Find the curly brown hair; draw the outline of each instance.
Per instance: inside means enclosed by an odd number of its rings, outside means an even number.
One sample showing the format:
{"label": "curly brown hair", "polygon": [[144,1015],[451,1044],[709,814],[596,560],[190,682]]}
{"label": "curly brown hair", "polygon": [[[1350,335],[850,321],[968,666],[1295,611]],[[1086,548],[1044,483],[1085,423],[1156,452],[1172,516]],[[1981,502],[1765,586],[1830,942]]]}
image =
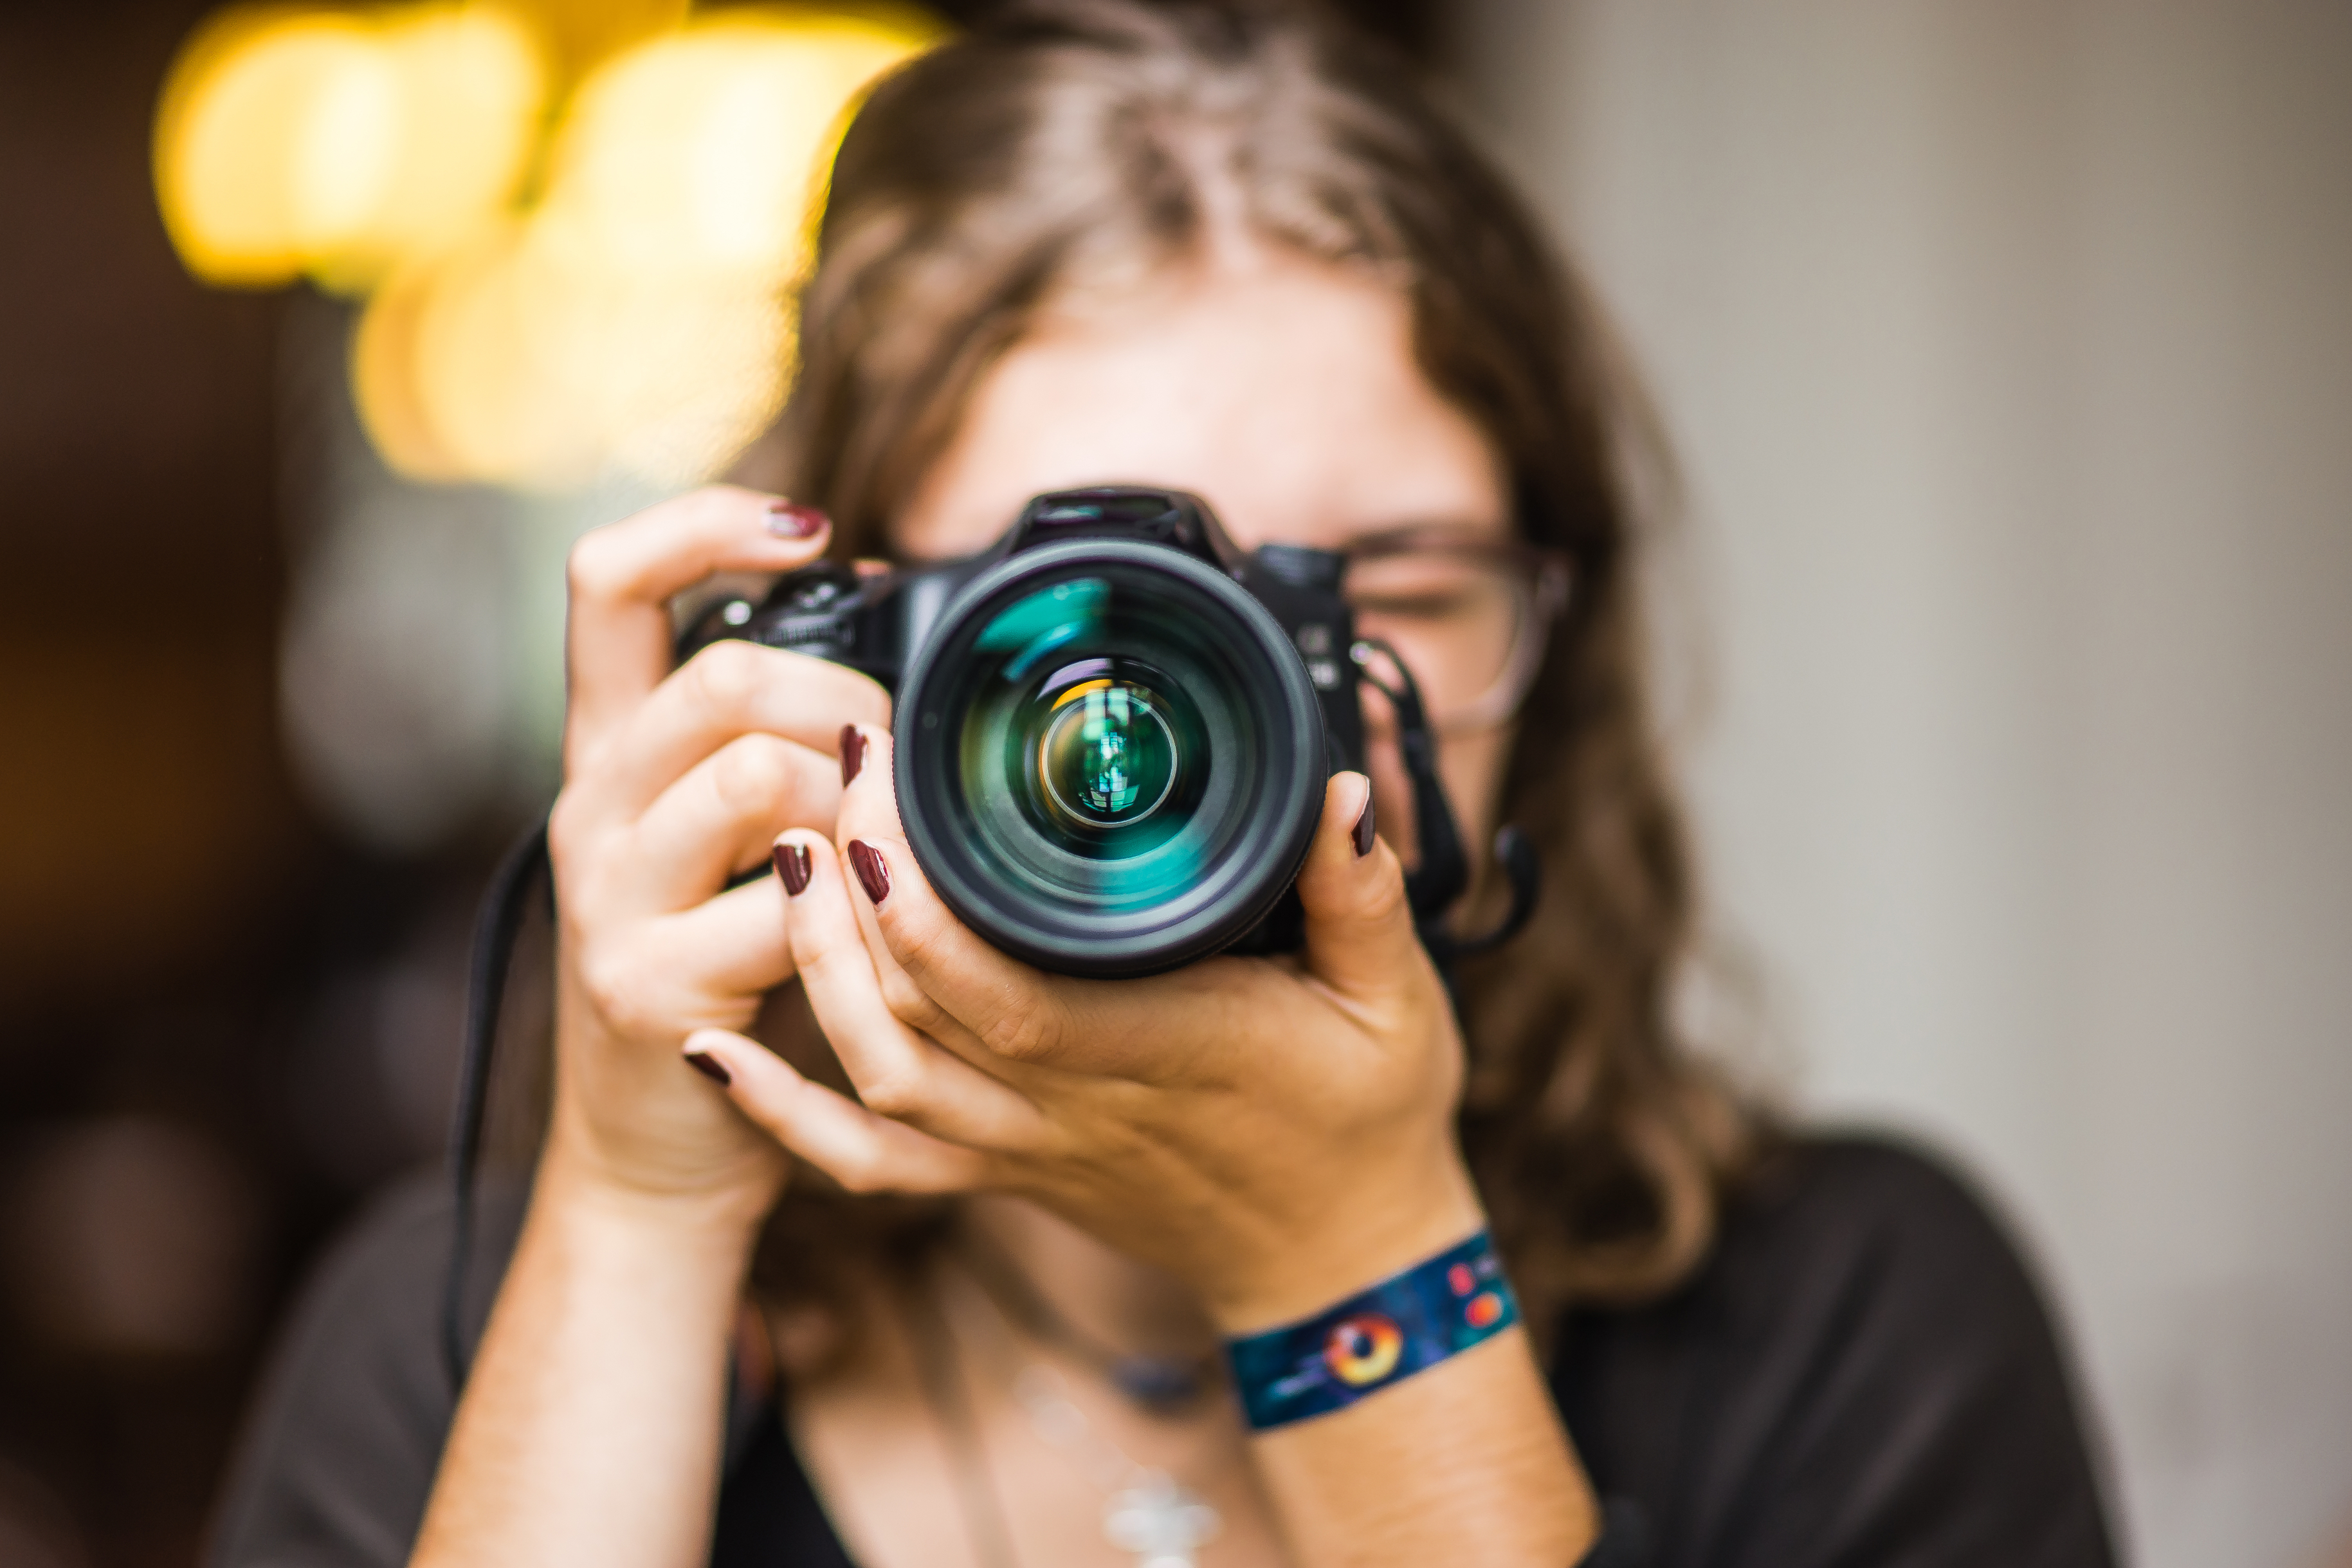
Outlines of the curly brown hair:
{"label": "curly brown hair", "polygon": [[[1545,897],[1524,935],[1463,970],[1459,993],[1471,1058],[1460,1134],[1498,1237],[1538,1331],[1570,1300],[1653,1297],[1685,1278],[1710,1244],[1724,1187],[1753,1146],[1758,1121],[1678,1041],[1670,999],[1693,939],[1694,893],[1687,837],[1660,759],[1645,696],[1636,574],[1644,456],[1664,450],[1597,309],[1503,178],[1432,102],[1406,61],[1323,13],[1299,5],[1052,0],[1015,7],[884,79],[850,124],[832,172],[812,271],[800,289],[799,374],[785,415],[745,472],[829,510],[843,555],[886,554],[885,527],[951,436],[973,386],[1055,291],[1085,278],[1176,262],[1202,239],[1210,180],[1263,239],[1389,279],[1408,297],[1421,369],[1487,434],[1508,465],[1521,534],[1570,558],[1573,589],[1521,714],[1505,784],[1504,810],[1540,847]],[[760,1273],[795,1293],[812,1289],[807,1259],[926,1233],[920,1210],[796,1189],[780,1209],[768,1255],[803,1261]]]}

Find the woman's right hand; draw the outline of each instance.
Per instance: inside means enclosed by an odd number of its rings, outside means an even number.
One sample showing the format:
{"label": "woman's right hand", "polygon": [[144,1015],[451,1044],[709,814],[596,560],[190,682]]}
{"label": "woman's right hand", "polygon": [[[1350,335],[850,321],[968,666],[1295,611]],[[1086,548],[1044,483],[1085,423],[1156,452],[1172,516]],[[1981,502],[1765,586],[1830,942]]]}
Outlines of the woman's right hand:
{"label": "woman's right hand", "polygon": [[733,639],[714,644],[673,670],[669,598],[716,571],[779,572],[807,565],[822,554],[830,532],[822,514],[741,489],[712,486],[586,534],[571,555],[565,782],[550,821],[550,845],[558,906],[555,1105],[544,1161],[565,1178],[626,1194],[706,1202],[755,1222],[779,1193],[788,1163],[775,1144],[738,1115],[714,1086],[681,1066],[678,1044],[698,1027],[749,1028],[765,994],[792,976],[781,890],[767,878],[727,889],[729,878],[764,862],[777,833],[797,826],[830,835],[843,794],[836,741],[847,722],[887,727],[890,700],[877,683],[845,667]]}
{"label": "woman's right hand", "polygon": [[714,487],[670,501],[585,537],[572,555],[565,784],[549,825],[558,907],[555,1106],[529,1210],[470,1368],[411,1564],[418,1568],[526,1562],[592,1568],[706,1562],[721,1462],[729,1356],[753,1237],[786,1176],[787,1159],[677,1054],[688,1031],[720,1020],[750,1025],[764,994],[790,977],[782,890],[767,878],[728,890],[730,875],[759,865],[782,827],[831,828],[843,794],[835,741],[845,721],[887,725],[889,704],[879,686],[844,668],[734,640],[713,646],[674,672],[667,599],[715,571],[781,572],[809,564],[827,543],[823,518],[749,491]]}

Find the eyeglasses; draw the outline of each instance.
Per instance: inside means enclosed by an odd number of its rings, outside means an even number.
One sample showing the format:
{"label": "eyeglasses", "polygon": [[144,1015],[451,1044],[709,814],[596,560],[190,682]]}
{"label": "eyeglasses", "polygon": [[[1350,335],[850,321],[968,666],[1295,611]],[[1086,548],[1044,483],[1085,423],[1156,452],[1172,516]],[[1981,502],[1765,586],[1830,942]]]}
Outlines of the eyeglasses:
{"label": "eyeglasses", "polygon": [[1439,529],[1391,533],[1349,546],[1342,589],[1355,613],[1358,637],[1387,642],[1404,661],[1420,689],[1432,725],[1440,731],[1477,730],[1505,721],[1518,709],[1540,664],[1549,628],[1568,601],[1569,570],[1565,555],[1514,541],[1492,540]]}

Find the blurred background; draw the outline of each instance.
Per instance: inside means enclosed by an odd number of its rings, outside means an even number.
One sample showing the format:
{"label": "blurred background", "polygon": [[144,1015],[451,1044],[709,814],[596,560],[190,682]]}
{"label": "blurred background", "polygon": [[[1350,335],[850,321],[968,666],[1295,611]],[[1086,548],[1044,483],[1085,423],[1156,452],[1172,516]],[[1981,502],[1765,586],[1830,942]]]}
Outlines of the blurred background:
{"label": "blurred background", "polygon": [[[2137,1562],[2309,1568],[2352,1559],[2352,10],[2336,3],[1371,0],[1349,9],[1417,52],[1555,222],[1617,313],[1680,442],[1692,495],[1659,581],[1671,725],[1693,780],[1719,926],[1761,978],[1768,1030],[1741,1061],[1815,1119],[1909,1128],[1964,1160],[2032,1245],[2076,1341]],[[187,0],[16,0],[0,18],[0,1565],[189,1564],[259,1352],[305,1261],[373,1187],[436,1159],[451,1090],[470,905],[491,858],[552,789],[563,552],[577,532],[717,471],[773,412],[792,359],[782,297],[840,115],[867,79],[982,6],[696,6],[663,0],[218,8]]]}

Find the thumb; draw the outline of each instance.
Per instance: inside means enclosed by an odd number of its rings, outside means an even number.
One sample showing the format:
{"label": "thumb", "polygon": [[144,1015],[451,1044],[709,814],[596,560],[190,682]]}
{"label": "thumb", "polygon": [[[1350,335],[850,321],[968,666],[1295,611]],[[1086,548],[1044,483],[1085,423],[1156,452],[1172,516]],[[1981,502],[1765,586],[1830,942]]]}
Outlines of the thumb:
{"label": "thumb", "polygon": [[1345,771],[1328,781],[1322,818],[1296,885],[1305,911],[1306,955],[1308,970],[1343,997],[1370,1001],[1398,994],[1423,982],[1428,961],[1414,930],[1401,863],[1388,845],[1375,837],[1370,782],[1363,773]]}

